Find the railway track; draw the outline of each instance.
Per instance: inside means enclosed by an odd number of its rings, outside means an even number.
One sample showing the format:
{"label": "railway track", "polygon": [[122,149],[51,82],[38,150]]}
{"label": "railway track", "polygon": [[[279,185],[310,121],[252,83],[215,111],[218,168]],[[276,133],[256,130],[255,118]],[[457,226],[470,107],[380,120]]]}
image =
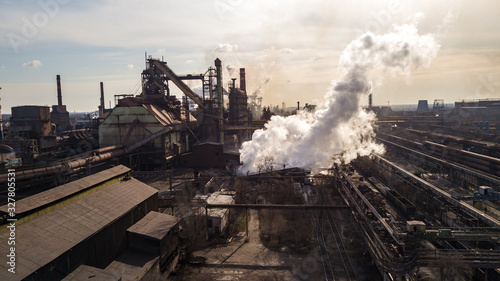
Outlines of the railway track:
{"label": "railway track", "polygon": [[[335,217],[332,210],[321,210],[316,212],[316,235],[322,259],[323,259],[323,266],[326,280],[358,280],[358,278],[351,259],[345,242],[341,230],[336,222]],[[325,193],[322,187],[318,186],[320,199],[318,203],[323,204],[331,204],[331,200]]]}
{"label": "railway track", "polygon": [[327,244],[324,239],[325,235],[324,230],[324,211],[317,211],[316,214],[316,238],[318,246],[322,260],[322,263],[325,275],[325,281],[331,281],[335,280],[335,272],[332,261],[331,261],[329,252]]}
{"label": "railway track", "polygon": [[[361,235],[374,262],[383,276],[408,276],[409,272],[415,267],[415,256],[403,256],[398,254],[397,251],[391,251],[388,246],[391,244],[396,245],[402,245],[399,239],[388,225],[384,226],[386,234],[382,236],[391,237],[389,240],[381,238],[381,228],[376,227],[377,231],[373,226],[373,220],[368,218],[364,211],[367,207],[373,215],[377,218],[376,221],[382,225],[385,221],[380,215],[359,191],[356,184],[353,183],[345,172],[339,170],[338,172],[341,179],[341,185],[342,195],[345,199],[353,208],[353,213],[356,222],[354,225]],[[411,275],[409,280],[413,280]]]}
{"label": "railway track", "polygon": [[424,180],[414,175],[408,171],[400,167],[394,163],[380,156],[375,156],[375,159],[377,159],[378,163],[390,170],[391,173],[397,176],[399,176],[403,179],[424,190],[429,192],[435,196],[439,196],[443,200],[452,205],[475,217],[487,226],[499,228],[500,226],[500,221],[492,217],[461,201],[452,198],[451,194]]}
{"label": "railway track", "polygon": [[[438,267],[443,264],[438,262],[449,260],[456,263],[459,266],[468,266],[479,270],[487,268],[498,268],[500,260],[500,251],[487,249],[434,249],[432,250],[419,248],[410,250],[403,255],[395,255],[387,249],[388,235],[381,235],[387,238],[381,242],[380,233],[374,232],[369,222],[364,214],[366,213],[366,206],[373,212],[374,212],[363,199],[363,195],[358,192],[358,187],[363,182],[356,179],[360,176],[355,172],[339,170],[343,194],[356,213],[356,226],[361,234],[374,261],[381,273],[393,276],[396,275],[403,276],[414,271],[418,266],[433,267]],[[430,194],[435,198],[445,198],[441,200],[447,204],[456,203],[459,209],[471,212],[473,208],[453,199],[449,194],[431,185],[401,168],[399,168],[389,161],[380,157],[376,160],[378,164],[377,166],[388,171],[392,176],[397,177],[416,188],[424,190]],[[499,223],[490,217],[484,217],[481,212],[476,213],[481,217],[481,221],[494,224]],[[394,165],[389,169],[387,168],[389,163]],[[468,234],[467,230],[464,234]],[[407,239],[411,239],[410,235]]]}
{"label": "railway track", "polygon": [[[377,140],[389,145],[399,148],[430,161],[438,164],[445,168],[450,169],[475,177],[480,181],[493,187],[500,186],[500,159],[488,156],[452,148],[448,148],[444,145],[433,143],[427,141],[423,144],[399,137],[387,134],[379,134],[383,137],[377,137]],[[389,137],[393,140],[388,140]]]}

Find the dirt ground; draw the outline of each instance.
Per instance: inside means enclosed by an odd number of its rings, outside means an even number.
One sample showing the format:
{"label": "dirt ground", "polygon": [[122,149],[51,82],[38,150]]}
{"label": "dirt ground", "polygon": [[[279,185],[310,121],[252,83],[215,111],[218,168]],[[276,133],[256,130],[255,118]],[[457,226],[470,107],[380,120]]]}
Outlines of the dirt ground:
{"label": "dirt ground", "polygon": [[251,209],[250,214],[248,239],[246,239],[246,234],[241,233],[228,244],[221,245],[194,252],[192,256],[202,256],[206,258],[206,264],[199,266],[195,266],[187,264],[181,266],[177,274],[174,274],[168,279],[173,281],[188,280],[200,281],[221,280],[316,280],[324,279],[322,264],[316,255],[315,249],[308,254],[290,254],[285,251],[273,251],[265,247],[260,240],[259,227],[258,211]]}

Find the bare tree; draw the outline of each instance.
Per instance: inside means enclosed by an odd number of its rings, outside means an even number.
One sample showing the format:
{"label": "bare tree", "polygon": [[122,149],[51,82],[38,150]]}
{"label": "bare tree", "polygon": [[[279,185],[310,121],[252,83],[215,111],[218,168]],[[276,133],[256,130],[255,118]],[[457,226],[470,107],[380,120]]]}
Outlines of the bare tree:
{"label": "bare tree", "polygon": [[448,254],[446,255],[442,255],[441,258],[436,261],[439,274],[440,280],[445,281],[462,281],[470,280],[471,276],[472,276],[472,272],[471,268],[466,265],[463,261],[462,257],[458,254]]}
{"label": "bare tree", "polygon": [[274,163],[274,157],[270,156],[265,156],[257,165],[259,172],[271,172],[273,171]]}

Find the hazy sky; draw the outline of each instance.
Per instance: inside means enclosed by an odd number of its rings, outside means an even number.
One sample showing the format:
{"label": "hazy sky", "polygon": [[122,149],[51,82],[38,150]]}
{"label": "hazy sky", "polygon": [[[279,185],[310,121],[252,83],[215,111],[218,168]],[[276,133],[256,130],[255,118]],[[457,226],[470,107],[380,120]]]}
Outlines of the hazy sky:
{"label": "hazy sky", "polygon": [[[96,110],[99,102],[99,81],[104,82],[107,106],[113,95],[135,93],[144,67],[144,52],[157,58],[163,57],[177,74],[202,73],[219,57],[226,69],[247,67],[247,89],[251,93],[260,88],[265,104],[294,106],[298,100],[303,103],[320,103],[332,80],[338,78],[337,67],[340,54],[351,41],[367,31],[379,34],[391,31],[394,25],[408,24],[419,18],[419,33],[434,33],[441,47],[429,68],[416,70],[408,77],[374,74],[374,104],[416,104],[419,99],[427,99],[431,105],[434,99],[443,99],[447,102],[473,98],[500,98],[500,2],[496,0],[460,1],[336,0],[288,1],[197,0],[185,1],[163,0],[82,1],[60,0],[0,0],[0,92],[3,113],[9,113],[12,106],[23,105],[52,105],[57,103],[55,74],[61,74],[63,102],[71,112]],[[229,81],[230,72],[224,71],[225,84]],[[193,81],[191,87],[202,86]]]}

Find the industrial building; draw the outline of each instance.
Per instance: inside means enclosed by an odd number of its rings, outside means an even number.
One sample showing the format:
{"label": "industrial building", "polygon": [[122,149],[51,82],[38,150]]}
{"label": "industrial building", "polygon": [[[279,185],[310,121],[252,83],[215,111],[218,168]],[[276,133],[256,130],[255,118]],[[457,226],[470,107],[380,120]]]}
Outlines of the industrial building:
{"label": "industrial building", "polygon": [[[167,133],[151,141],[144,149],[153,156],[160,158],[164,161],[168,161],[189,149],[189,135],[186,135],[186,127],[184,123],[186,120],[176,116],[172,111],[168,111],[157,105],[151,104],[142,104],[131,98],[120,101],[119,105],[113,109],[99,127],[99,135],[100,147],[120,145],[129,145],[144,139],[166,128],[175,128]],[[162,161],[156,164],[162,164]]]}
{"label": "industrial building", "polygon": [[[128,248],[127,230],[151,211],[158,211],[158,197],[157,190],[135,179],[130,177],[130,169],[122,166],[113,168],[32,196],[16,202],[16,243],[15,247],[16,261],[16,275],[7,271],[9,265],[5,263],[0,264],[0,280],[61,280],[83,264],[94,267],[103,268],[109,265],[117,256]],[[3,224],[0,238],[7,241],[10,233]],[[7,205],[0,208],[5,222],[8,212]],[[2,243],[0,251],[7,253],[10,247],[7,243]]]}
{"label": "industrial building", "polygon": [[236,78],[232,78],[232,83],[229,92],[229,115],[228,122],[232,125],[248,124],[251,116],[248,107],[248,98],[246,92],[245,68],[240,68],[240,88],[236,88]]}
{"label": "industrial building", "polygon": [[[55,126],[53,126],[49,107],[45,106],[31,106],[22,106],[12,107],[12,115],[10,120],[9,133],[9,138],[5,144],[7,145],[11,144],[15,147],[22,143],[22,148],[20,148],[18,152],[31,155],[31,157],[37,158],[40,150],[56,146]],[[17,141],[17,145],[13,144]]]}
{"label": "industrial building", "polygon": [[[230,209],[226,208],[214,208],[212,209],[208,209],[206,214],[201,214],[202,216],[206,216],[207,224],[207,235],[221,235],[225,233],[228,223],[230,213]],[[221,190],[207,195],[199,195],[195,196],[194,200],[200,201],[209,204],[221,204],[228,205],[236,203],[234,200],[235,192]]]}
{"label": "industrial building", "polygon": [[123,281],[122,277],[118,274],[102,269],[85,265],[80,265],[77,269],[63,279],[63,281],[87,281],[90,279],[96,280],[117,281]]}
{"label": "industrial building", "polygon": [[157,280],[159,275],[165,279],[178,263],[180,253],[181,243],[179,236],[180,229],[179,224],[180,219],[169,215],[152,211],[139,221],[127,230],[129,249],[122,254],[106,268],[106,270],[119,274],[123,281],[128,280]]}
{"label": "industrial building", "polygon": [[481,122],[479,121],[500,122],[500,99],[479,99],[477,100],[464,100],[457,102],[455,102],[455,106],[454,110],[458,115],[463,117],[471,121]]}
{"label": "industrial building", "polygon": [[[138,95],[115,95],[116,107],[105,108],[103,82],[101,82],[98,112],[85,128],[71,129],[68,111],[62,101],[61,79],[57,74],[58,104],[50,108],[46,106],[13,106],[8,138],[0,144],[0,160],[5,167],[30,156],[33,161],[15,171],[19,199],[16,203],[16,274],[8,274],[8,264],[0,264],[0,280],[148,280],[168,277],[188,250],[198,246],[194,241],[230,243],[233,232],[249,234],[249,209],[258,220],[257,210],[294,210],[290,213],[278,211],[266,212],[262,229],[254,219],[254,242],[288,252],[312,253],[311,245],[316,245],[320,254],[317,260],[327,280],[342,279],[359,280],[356,265],[350,264],[350,257],[363,255],[385,280],[415,280],[420,268],[432,271],[437,261],[458,255],[465,266],[475,270],[476,276],[500,276],[500,250],[498,241],[500,214],[496,205],[500,192],[500,153],[497,124],[500,120],[500,101],[495,99],[456,102],[454,109],[446,107],[443,99],[436,99],[431,110],[426,100],[419,100],[417,108],[404,112],[392,110],[391,106],[373,106],[370,95],[368,110],[374,111],[378,117],[374,138],[386,146],[387,154],[357,159],[350,164],[335,165],[314,176],[308,170],[291,167],[242,176],[235,173],[240,162],[238,150],[243,142],[250,139],[253,131],[264,126],[266,120],[253,120],[250,108],[256,104],[257,95],[248,93],[244,68],[240,68],[239,77],[223,82],[221,61],[215,58],[214,65],[202,74],[176,75],[165,61],[146,56],[146,67],[141,74],[141,89]],[[0,207],[0,239],[8,240],[9,205]],[[296,228],[299,216],[311,226],[302,233],[288,227]],[[317,110],[315,105],[297,103],[294,112]],[[266,118],[279,113],[279,107],[264,107]],[[201,84],[201,95],[185,84],[186,80]],[[182,92],[182,97],[171,95],[172,84]],[[10,252],[9,244],[0,244],[0,252]],[[0,175],[0,183],[8,184],[7,172]],[[246,241],[231,250],[249,247]],[[275,234],[284,229],[290,236]],[[240,229],[229,227],[232,220]],[[250,269],[266,266],[251,264]]]}
{"label": "industrial building", "polygon": [[[99,128],[99,141],[100,147],[104,147],[116,145],[127,145],[151,137],[151,142],[143,148],[147,155],[143,153],[130,156],[134,163],[143,163],[174,166],[179,164],[190,167],[224,167],[227,161],[222,163],[200,164],[190,160],[191,154],[196,158],[207,158],[198,154],[203,152],[199,149],[191,149],[196,145],[203,145],[211,141],[218,143],[220,154],[223,155],[224,132],[223,123],[224,116],[221,65],[220,59],[215,60],[216,68],[210,68],[205,74],[195,75],[177,75],[162,61],[149,58],[147,62],[147,67],[142,74],[142,93],[135,97],[125,97],[118,100],[118,104],[105,118]],[[247,117],[249,112],[246,108],[246,95],[233,87],[232,93],[238,92],[238,97],[229,102],[231,107],[236,99],[239,106],[230,113],[238,115],[240,107]],[[203,97],[198,97],[182,80],[200,80],[203,85]],[[183,103],[170,93],[169,81],[174,83],[186,96]],[[197,107],[196,119],[191,112],[187,98],[191,99]],[[159,133],[160,135],[153,138],[151,136]],[[162,129],[169,132],[161,133]],[[244,69],[242,76],[244,80]]]}
{"label": "industrial building", "polygon": [[54,128],[52,127],[50,110],[48,106],[18,106],[16,107],[12,107],[12,116],[10,120],[9,133],[15,138],[40,139],[43,137],[51,135]]}
{"label": "industrial building", "polygon": [[[149,59],[148,67],[143,73],[143,92],[136,97],[128,97],[118,100],[118,104],[105,118],[99,127],[99,147],[122,145],[129,145],[141,140],[149,138],[151,142],[142,149],[144,153],[138,154],[133,160],[139,168],[142,163],[158,165],[169,164],[174,164],[174,158],[189,150],[190,143],[194,137],[191,132],[197,125],[194,118],[175,96],[171,96],[168,86],[168,81],[163,72],[171,73],[176,80],[177,76],[167,68],[166,63],[157,60]],[[179,85],[195,99],[200,100],[182,81],[178,80]]]}

